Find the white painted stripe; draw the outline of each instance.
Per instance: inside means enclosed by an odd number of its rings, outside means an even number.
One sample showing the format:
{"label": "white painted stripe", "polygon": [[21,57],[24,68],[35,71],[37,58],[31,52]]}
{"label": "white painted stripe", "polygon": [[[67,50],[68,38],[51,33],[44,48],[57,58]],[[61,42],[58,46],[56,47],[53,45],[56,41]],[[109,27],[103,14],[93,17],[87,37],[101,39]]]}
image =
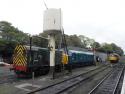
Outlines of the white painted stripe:
{"label": "white painted stripe", "polygon": [[121,94],[125,94],[125,72],[124,74],[124,78],[122,88]]}
{"label": "white painted stripe", "polygon": [[29,83],[23,83],[19,85],[14,86],[17,87],[15,88],[21,89],[25,91],[33,91],[31,90],[26,88],[27,86],[31,86],[35,88],[40,88],[42,86],[37,85],[33,85]]}

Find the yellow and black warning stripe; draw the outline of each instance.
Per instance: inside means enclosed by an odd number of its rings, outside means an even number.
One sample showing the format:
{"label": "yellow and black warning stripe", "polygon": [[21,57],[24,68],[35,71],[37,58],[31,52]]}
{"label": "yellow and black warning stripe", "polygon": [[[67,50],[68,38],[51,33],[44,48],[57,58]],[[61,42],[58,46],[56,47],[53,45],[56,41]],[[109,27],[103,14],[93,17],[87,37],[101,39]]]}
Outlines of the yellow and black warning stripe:
{"label": "yellow and black warning stripe", "polygon": [[13,60],[13,64],[16,66],[26,66],[27,61],[26,54],[26,47],[22,45],[17,45],[14,51]]}

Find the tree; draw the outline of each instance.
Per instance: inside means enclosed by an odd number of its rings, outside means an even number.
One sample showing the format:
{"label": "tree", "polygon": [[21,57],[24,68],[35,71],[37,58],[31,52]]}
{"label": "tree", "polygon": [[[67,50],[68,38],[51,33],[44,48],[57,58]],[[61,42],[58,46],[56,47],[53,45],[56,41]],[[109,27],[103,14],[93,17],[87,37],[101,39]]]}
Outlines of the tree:
{"label": "tree", "polygon": [[0,55],[4,58],[9,59],[6,61],[10,61],[10,59],[13,53],[13,51],[15,47],[18,43],[22,43],[27,44],[29,42],[29,38],[28,34],[24,33],[17,28],[16,29],[13,25],[12,27],[12,24],[6,21],[0,21],[0,36],[2,36],[0,39]]}
{"label": "tree", "polygon": [[83,35],[80,35],[79,38],[80,39],[82,43],[82,47],[85,48],[86,48],[88,44],[87,40],[88,42],[88,38]]}
{"label": "tree", "polygon": [[123,51],[120,47],[113,43],[111,43],[112,49],[113,47],[113,52],[115,52],[120,55],[123,55],[124,52]]}
{"label": "tree", "polygon": [[92,48],[98,51],[100,51],[100,47],[101,47],[100,43],[96,42],[94,42],[92,46]]}
{"label": "tree", "polygon": [[28,40],[28,34],[24,33],[17,28],[16,29],[13,25],[12,27],[12,24],[6,21],[1,21],[0,24],[0,29],[2,38],[6,40],[12,41],[16,41],[20,43],[21,42],[27,42]]}
{"label": "tree", "polygon": [[113,43],[109,44],[107,43],[103,43],[100,48],[99,50],[103,52],[110,53],[114,53],[112,52],[119,54],[119,55],[123,55],[124,52],[123,51],[120,47]]}
{"label": "tree", "polygon": [[70,38],[71,45],[69,46],[79,47],[83,46],[82,45],[81,41],[78,37],[77,35],[72,35],[68,38]]}

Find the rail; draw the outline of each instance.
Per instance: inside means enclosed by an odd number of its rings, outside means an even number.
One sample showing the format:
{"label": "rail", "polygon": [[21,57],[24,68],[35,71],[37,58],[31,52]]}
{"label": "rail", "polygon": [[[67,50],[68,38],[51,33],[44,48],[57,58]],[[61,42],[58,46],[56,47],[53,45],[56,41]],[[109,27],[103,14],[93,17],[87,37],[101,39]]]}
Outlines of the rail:
{"label": "rail", "polygon": [[74,77],[67,79],[58,83],[52,84],[54,85],[46,86],[48,87],[38,89],[27,93],[28,94],[33,94],[37,92],[40,92],[40,94],[51,94],[49,93],[54,94],[58,94],[63,92],[69,89],[70,88],[71,88],[76,85],[84,81],[97,74],[102,71],[103,71],[109,67],[110,66],[105,66],[107,67],[100,67],[96,69],[94,69],[85,73],[83,73]]}
{"label": "rail", "polygon": [[116,67],[115,65],[115,67],[111,72],[107,74],[108,75],[104,77],[99,83],[100,84],[98,84],[88,93],[91,94],[105,94],[103,93],[108,94],[115,94],[115,92],[117,89],[117,87],[119,83],[121,77],[124,70],[125,66],[120,67]]}

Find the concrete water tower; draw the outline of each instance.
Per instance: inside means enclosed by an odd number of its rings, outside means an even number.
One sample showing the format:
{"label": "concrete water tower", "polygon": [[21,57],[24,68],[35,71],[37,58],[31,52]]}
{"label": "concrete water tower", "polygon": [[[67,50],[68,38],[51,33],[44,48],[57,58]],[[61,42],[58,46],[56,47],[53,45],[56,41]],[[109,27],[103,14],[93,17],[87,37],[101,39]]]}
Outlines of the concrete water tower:
{"label": "concrete water tower", "polygon": [[45,10],[44,15],[43,29],[43,31],[48,33],[49,34],[56,34],[61,33],[62,25],[62,18],[61,9],[47,9],[49,10]]}
{"label": "concrete water tower", "polygon": [[46,32],[48,35],[49,41],[50,55],[50,74],[52,74],[52,78],[56,77],[54,76],[55,70],[54,72],[55,68],[55,35],[57,34],[61,34],[62,26],[62,18],[61,9],[47,9],[46,11],[45,9],[44,16],[43,20],[44,18],[43,22],[44,20],[43,25],[43,32]]}

